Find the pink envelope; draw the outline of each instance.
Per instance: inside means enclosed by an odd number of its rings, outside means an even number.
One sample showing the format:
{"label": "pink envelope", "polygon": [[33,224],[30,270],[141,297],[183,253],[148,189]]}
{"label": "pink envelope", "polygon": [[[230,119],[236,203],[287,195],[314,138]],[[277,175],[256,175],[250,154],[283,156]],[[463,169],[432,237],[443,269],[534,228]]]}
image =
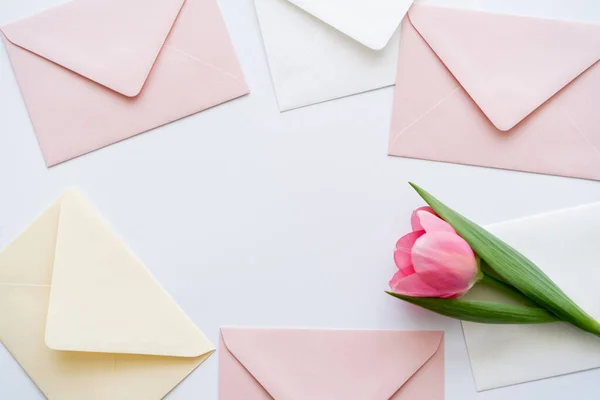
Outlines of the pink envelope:
{"label": "pink envelope", "polygon": [[249,91],[222,18],[216,0],[74,0],[2,28],[7,49],[23,96],[47,165],[52,166],[243,95]]}
{"label": "pink envelope", "polygon": [[403,24],[393,116],[389,147],[390,155],[582,178],[600,180],[600,64],[600,25],[454,9],[415,4]]}
{"label": "pink envelope", "polygon": [[221,332],[219,371],[219,400],[400,400],[444,400],[444,364],[443,331],[369,331],[224,328]]}

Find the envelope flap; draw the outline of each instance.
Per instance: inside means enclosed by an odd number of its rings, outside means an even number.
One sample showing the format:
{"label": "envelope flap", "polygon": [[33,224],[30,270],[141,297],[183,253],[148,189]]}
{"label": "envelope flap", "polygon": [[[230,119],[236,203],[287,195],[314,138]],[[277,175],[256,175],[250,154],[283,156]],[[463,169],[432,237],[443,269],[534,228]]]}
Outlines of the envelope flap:
{"label": "envelope flap", "polygon": [[373,331],[245,329],[229,328],[221,330],[223,341],[230,352],[265,389],[273,398],[294,400],[309,399],[341,399],[345,398],[379,400],[388,400],[438,351],[444,332],[424,331]]}
{"label": "envelope flap", "polygon": [[375,50],[383,49],[390,40],[414,0],[371,0],[367,1],[361,0],[288,0],[293,4],[366,46]]}
{"label": "envelope flap", "polygon": [[2,32],[12,43],[73,71],[97,83],[129,97],[133,97],[139,94],[162,47],[182,7],[185,0],[75,0],[3,27]]}
{"label": "envelope flap", "polygon": [[212,352],[214,348],[192,321],[177,305],[144,267],[130,252],[86,201],[74,191],[63,197],[60,213],[45,336],[46,345],[55,350],[107,353],[119,353],[185,357],[194,357]]}
{"label": "envelope flap", "polygon": [[511,129],[600,59],[600,25],[455,9],[426,5],[416,5],[408,12],[411,23],[494,125],[501,130],[506,131]]}
{"label": "envelope flap", "polygon": [[37,287],[50,285],[52,272],[52,262],[54,258],[56,239],[56,234],[60,212],[60,199],[50,207],[6,247],[0,253],[0,285],[15,286],[26,286]]}

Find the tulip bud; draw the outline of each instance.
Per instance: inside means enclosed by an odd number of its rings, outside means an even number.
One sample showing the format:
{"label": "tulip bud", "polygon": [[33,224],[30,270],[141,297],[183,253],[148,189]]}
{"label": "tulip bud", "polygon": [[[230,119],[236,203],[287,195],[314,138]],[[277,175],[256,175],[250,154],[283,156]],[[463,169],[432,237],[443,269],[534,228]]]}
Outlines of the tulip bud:
{"label": "tulip bud", "polygon": [[407,296],[420,297],[458,298],[469,290],[481,278],[476,257],[470,246],[456,233],[452,227],[436,215],[429,207],[418,209],[414,211],[411,221],[414,231],[402,237],[397,243],[394,257],[398,270],[390,282],[390,286],[393,292]]}

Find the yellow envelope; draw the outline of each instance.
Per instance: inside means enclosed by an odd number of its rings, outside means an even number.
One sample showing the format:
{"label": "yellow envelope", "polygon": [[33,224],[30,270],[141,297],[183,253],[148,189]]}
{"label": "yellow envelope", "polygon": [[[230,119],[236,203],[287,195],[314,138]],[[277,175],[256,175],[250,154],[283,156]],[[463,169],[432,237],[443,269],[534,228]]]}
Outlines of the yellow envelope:
{"label": "yellow envelope", "polygon": [[76,400],[161,399],[214,352],[215,348],[145,268],[116,236],[90,205],[73,190],[62,197],[0,254],[0,340],[48,399]]}

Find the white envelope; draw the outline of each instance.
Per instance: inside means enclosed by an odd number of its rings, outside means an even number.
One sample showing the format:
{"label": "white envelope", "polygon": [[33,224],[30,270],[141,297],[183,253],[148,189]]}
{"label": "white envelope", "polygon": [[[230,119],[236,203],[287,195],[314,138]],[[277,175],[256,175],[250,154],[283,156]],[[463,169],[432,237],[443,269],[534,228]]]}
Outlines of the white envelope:
{"label": "white envelope", "polygon": [[408,10],[414,1],[412,0],[287,0],[335,28],[341,32],[374,50],[381,50],[387,45]]}
{"label": "white envelope", "polygon": [[[477,390],[481,391],[565,374],[600,367],[600,339],[565,323],[557,323],[537,325],[488,325],[463,322],[463,328]],[[485,228],[526,256],[543,270],[560,288],[591,316],[600,321],[600,247],[598,243],[600,236],[600,202],[550,213],[497,224]],[[476,286],[467,298],[507,301],[501,296],[490,292],[483,287]]]}
{"label": "white envelope", "polygon": [[397,29],[413,0],[255,0],[256,7],[274,87],[280,110],[284,111],[392,85],[395,81],[399,38]]}
{"label": "white envelope", "polygon": [[214,352],[215,348],[137,259],[116,236],[90,205],[73,190],[62,197],[0,253],[0,340],[47,398],[65,400],[142,400],[161,399]]}

